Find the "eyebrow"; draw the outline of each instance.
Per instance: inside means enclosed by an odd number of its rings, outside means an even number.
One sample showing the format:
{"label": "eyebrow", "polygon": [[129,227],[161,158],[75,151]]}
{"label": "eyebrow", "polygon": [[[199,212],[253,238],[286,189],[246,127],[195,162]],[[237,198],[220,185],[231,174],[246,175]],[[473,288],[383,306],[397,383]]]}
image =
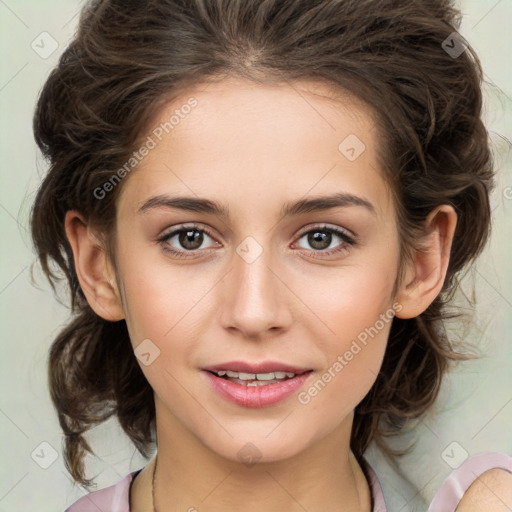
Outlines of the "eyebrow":
{"label": "eyebrow", "polygon": [[[343,207],[356,206],[363,207],[376,216],[376,209],[368,200],[351,194],[343,193],[338,193],[333,195],[312,197],[307,199],[302,199],[298,201],[285,203],[281,209],[281,217],[285,217],[326,210],[338,207]],[[203,198],[195,197],[172,197],[165,195],[158,195],[150,198],[143,203],[138,212],[143,213],[149,210],[160,208],[170,208],[203,213],[210,214],[224,218],[229,218],[229,208],[215,201]]]}

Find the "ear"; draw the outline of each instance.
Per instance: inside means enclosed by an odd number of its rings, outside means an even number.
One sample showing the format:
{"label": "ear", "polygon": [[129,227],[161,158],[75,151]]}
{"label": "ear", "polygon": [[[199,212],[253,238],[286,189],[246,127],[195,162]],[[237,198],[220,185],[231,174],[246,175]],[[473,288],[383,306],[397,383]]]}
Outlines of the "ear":
{"label": "ear", "polygon": [[396,310],[396,316],[403,319],[412,318],[424,312],[441,291],[444,283],[449,262],[452,243],[457,221],[457,216],[452,206],[442,205],[432,211],[428,216],[424,224],[425,234],[419,241],[419,245],[407,263],[403,278],[396,296],[396,300],[402,307]]}
{"label": "ear", "polygon": [[115,275],[104,248],[92,231],[84,218],[79,212],[70,210],[65,214],[65,231],[73,252],[75,269],[82,290],[91,308],[102,318],[109,321],[117,321],[124,318],[124,313],[115,279]]}

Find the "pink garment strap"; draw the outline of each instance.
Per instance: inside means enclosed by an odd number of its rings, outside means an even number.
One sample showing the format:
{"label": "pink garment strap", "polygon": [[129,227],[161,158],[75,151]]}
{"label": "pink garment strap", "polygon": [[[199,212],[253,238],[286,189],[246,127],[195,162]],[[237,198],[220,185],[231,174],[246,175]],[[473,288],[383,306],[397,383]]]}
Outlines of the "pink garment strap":
{"label": "pink garment strap", "polygon": [[65,512],[129,512],[129,492],[130,484],[134,476],[138,472],[134,472],[127,475],[116,484],[100,490],[92,492],[82,497],[65,510]]}
{"label": "pink garment strap", "polygon": [[445,479],[443,483],[435,495],[428,509],[428,512],[455,512],[456,509],[464,494],[475,480],[485,472],[491,469],[502,469],[512,473],[512,456],[501,452],[486,452],[475,455],[467,459]]}
{"label": "pink garment strap", "polygon": [[382,489],[381,485],[372,467],[367,463],[367,468],[369,476],[372,495],[373,495],[374,504],[372,512],[387,512],[386,506]]}
{"label": "pink garment strap", "polygon": [[114,488],[114,495],[112,499],[112,512],[127,512],[127,504],[129,510],[129,499],[130,485],[132,481],[133,477],[133,472],[126,476],[128,477],[123,478],[119,484]]}

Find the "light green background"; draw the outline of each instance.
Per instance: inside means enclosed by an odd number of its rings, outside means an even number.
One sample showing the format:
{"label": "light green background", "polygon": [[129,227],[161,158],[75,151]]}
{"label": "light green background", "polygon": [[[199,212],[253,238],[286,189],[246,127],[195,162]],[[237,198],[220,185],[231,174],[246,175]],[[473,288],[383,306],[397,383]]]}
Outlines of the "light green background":
{"label": "light green background", "polygon": [[[57,303],[37,267],[35,274],[40,289],[30,283],[30,268],[34,260],[28,229],[28,216],[36,188],[46,168],[33,142],[31,122],[37,93],[75,30],[80,3],[75,0],[0,0],[0,174],[0,210],[1,264],[0,268],[1,372],[0,426],[1,440],[0,481],[0,512],[23,511],[61,511],[85,492],[72,484],[62,462],[60,429],[50,402],[46,380],[47,349],[67,318],[68,310]],[[473,273],[478,304],[475,320],[452,327],[453,335],[478,343],[485,355],[483,359],[462,365],[445,381],[441,396],[429,417],[401,441],[417,440],[416,448],[400,462],[400,472],[392,469],[373,449],[369,457],[382,482],[390,511],[426,510],[426,505],[451,469],[442,457],[443,450],[453,442],[458,453],[474,454],[488,450],[501,450],[512,454],[512,311],[512,184],[510,146],[512,118],[511,24],[512,0],[472,0],[462,2],[464,17],[462,33],[479,53],[485,70],[486,119],[492,136],[498,170],[497,186],[493,196],[494,231],[490,245]],[[114,421],[94,431],[91,437],[99,458],[90,460],[89,475],[97,474],[98,488],[115,483],[128,472],[146,463],[123,436]],[[30,455],[43,442],[48,442],[60,455],[48,469],[42,469]],[[45,30],[58,42],[58,49],[46,59],[41,58],[30,45]],[[467,281],[464,288],[471,294],[471,282]],[[51,450],[46,446],[43,450],[47,458]]]}

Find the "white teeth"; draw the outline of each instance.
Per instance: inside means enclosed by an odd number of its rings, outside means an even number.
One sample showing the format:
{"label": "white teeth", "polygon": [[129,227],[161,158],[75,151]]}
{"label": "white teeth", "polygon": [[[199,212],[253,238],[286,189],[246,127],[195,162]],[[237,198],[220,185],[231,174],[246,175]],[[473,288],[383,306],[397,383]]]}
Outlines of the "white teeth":
{"label": "white teeth", "polygon": [[268,381],[276,379],[292,378],[297,374],[290,372],[281,372],[257,373],[259,374],[240,372],[229,371],[218,371],[214,373],[221,377],[227,375],[227,377],[241,379],[239,380],[250,381],[254,380],[263,381]]}
{"label": "white teeth", "polygon": [[[257,380],[261,380],[266,381],[278,378],[273,371],[269,373],[265,373],[257,374],[256,375]],[[243,379],[243,377],[239,377],[242,379]]]}
{"label": "white teeth", "polygon": [[255,378],[255,374],[240,372],[238,374],[238,378],[241,380],[254,380]]}

